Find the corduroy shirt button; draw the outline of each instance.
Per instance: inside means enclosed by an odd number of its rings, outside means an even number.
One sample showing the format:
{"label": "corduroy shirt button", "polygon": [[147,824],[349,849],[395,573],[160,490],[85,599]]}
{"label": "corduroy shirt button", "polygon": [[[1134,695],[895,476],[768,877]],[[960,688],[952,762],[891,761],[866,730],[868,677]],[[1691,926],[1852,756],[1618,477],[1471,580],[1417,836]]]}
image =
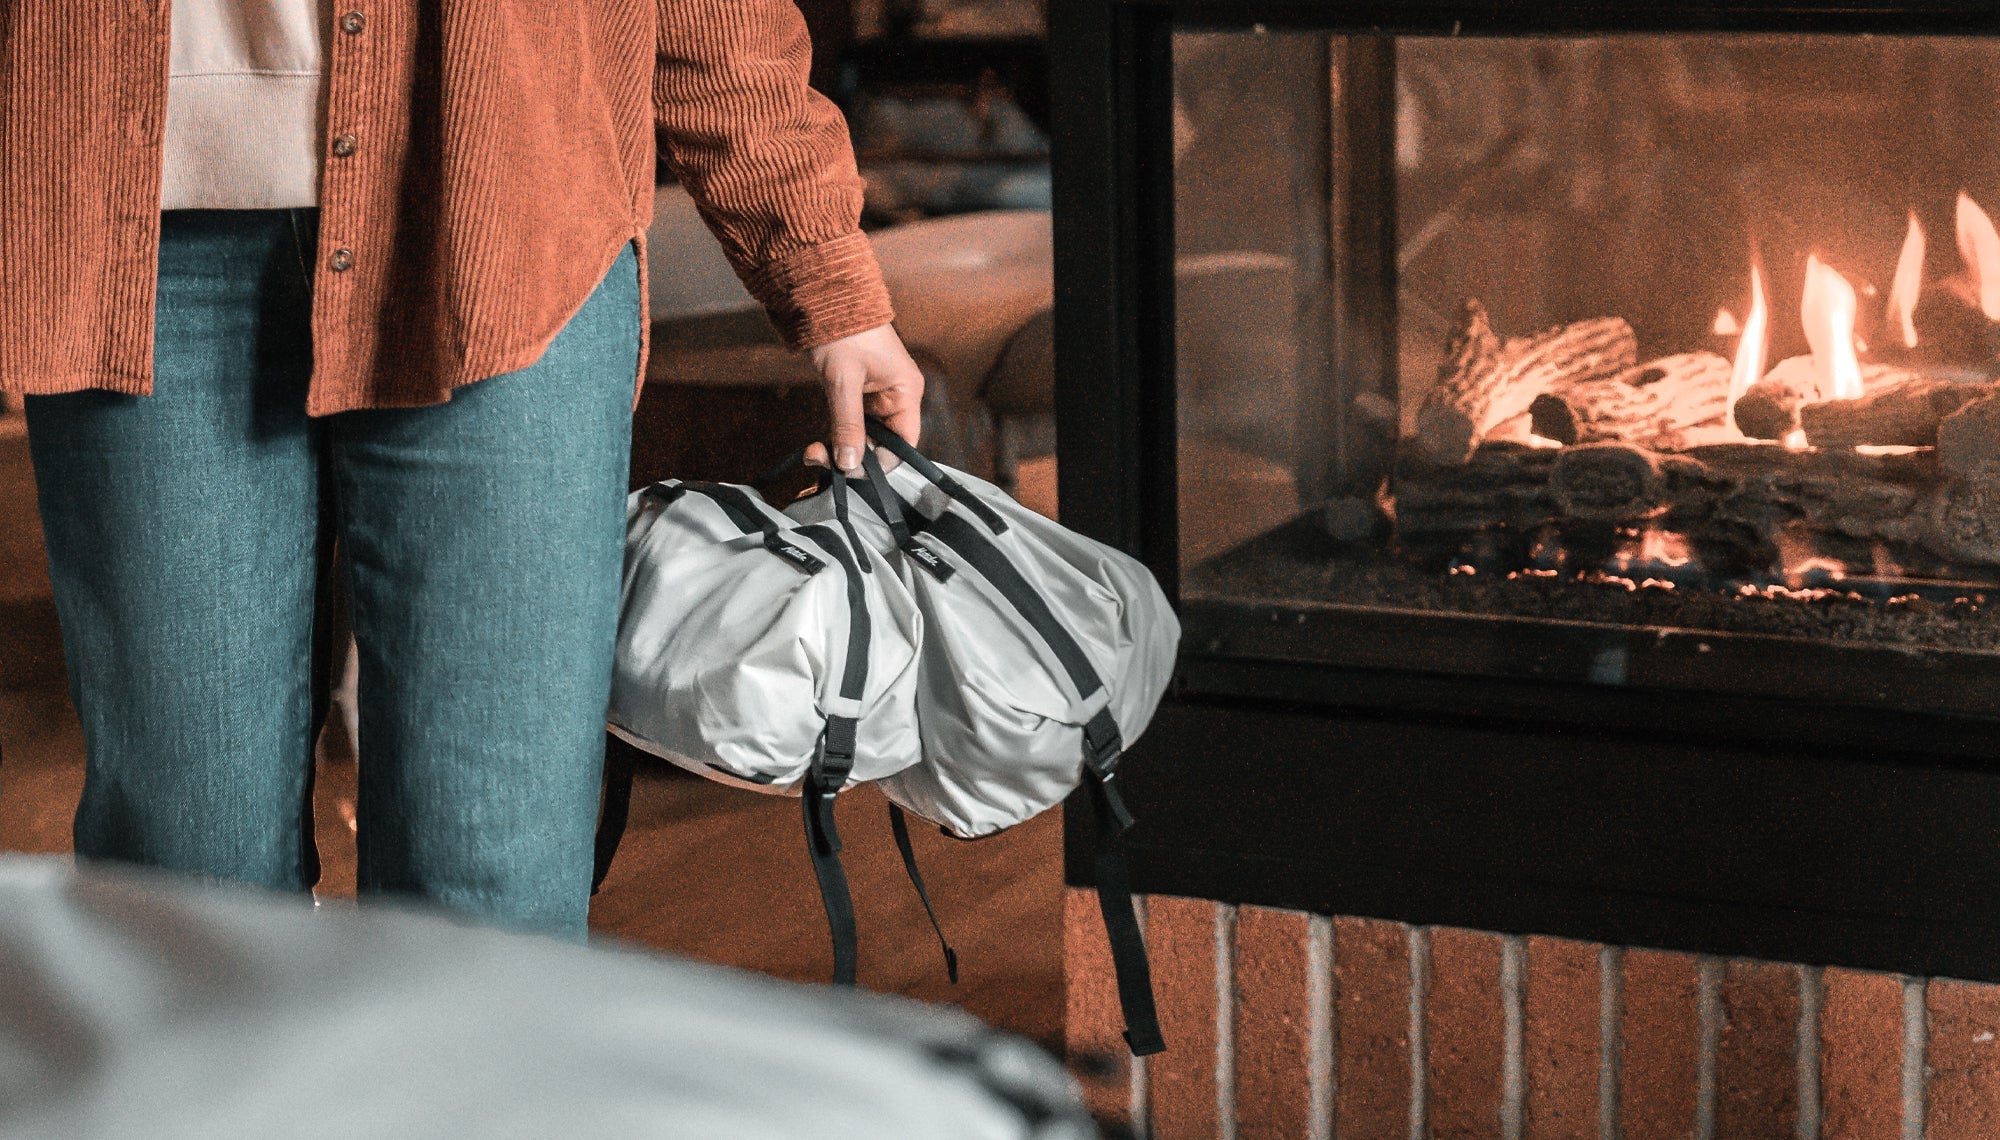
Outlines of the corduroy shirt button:
{"label": "corduroy shirt button", "polygon": [[349,157],[355,154],[358,147],[358,141],[355,135],[350,133],[337,136],[333,139],[331,148],[334,155],[341,158]]}
{"label": "corduroy shirt button", "polygon": [[354,261],[353,251],[343,248],[334,250],[329,259],[329,267],[337,272],[344,272],[352,268]]}
{"label": "corduroy shirt button", "polygon": [[362,12],[355,10],[347,13],[341,18],[340,25],[343,31],[351,35],[359,35],[364,29],[366,25],[366,19]]}

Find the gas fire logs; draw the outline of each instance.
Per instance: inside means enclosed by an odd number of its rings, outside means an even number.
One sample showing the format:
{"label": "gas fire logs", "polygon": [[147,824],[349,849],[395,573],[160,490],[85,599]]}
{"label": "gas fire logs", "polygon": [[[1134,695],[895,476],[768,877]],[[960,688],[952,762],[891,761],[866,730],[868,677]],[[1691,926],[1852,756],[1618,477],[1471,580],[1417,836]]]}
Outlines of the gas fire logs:
{"label": "gas fire logs", "polygon": [[1486,311],[1477,300],[1466,301],[1461,327],[1451,340],[1439,379],[1417,414],[1415,444],[1434,463],[1464,463],[1477,444],[1497,426],[1528,413],[1536,398],[1557,384],[1582,384],[1615,377],[1637,363],[1637,337],[1622,318],[1587,320],[1529,337],[1499,338],[1492,329]]}
{"label": "gas fire logs", "polygon": [[1617,317],[1578,322],[1526,338],[1499,337],[1478,302],[1468,301],[1438,381],[1421,406],[1394,483],[1396,529],[1406,540],[1437,541],[1499,525],[1529,535],[1546,526],[1657,527],[1683,534],[1712,564],[1767,565],[1777,558],[1782,534],[1905,544],[1951,562],[2000,565],[2000,385],[1941,378],[1883,365],[1863,365],[1858,398],[1823,400],[1811,357],[1787,359],[1731,402],[1732,365],[1712,352],[1681,354],[1640,364],[1634,332]]}

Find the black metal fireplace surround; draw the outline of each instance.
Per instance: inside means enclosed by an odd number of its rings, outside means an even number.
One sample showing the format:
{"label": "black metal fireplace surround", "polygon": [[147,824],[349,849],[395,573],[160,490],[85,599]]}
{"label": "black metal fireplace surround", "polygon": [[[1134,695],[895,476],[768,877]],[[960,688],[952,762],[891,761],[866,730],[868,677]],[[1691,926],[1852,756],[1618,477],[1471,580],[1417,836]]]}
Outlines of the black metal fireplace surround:
{"label": "black metal fireplace surround", "polygon": [[[1185,634],[1175,687],[1121,771],[1137,824],[1127,835],[1137,891],[1715,953],[2000,981],[2000,653],[1970,648],[1850,644],[1749,633],[1355,605],[1294,605],[1193,596],[1185,587],[1177,408],[1173,34],[1190,30],[1308,30],[1338,35],[1347,87],[1340,111],[1344,212],[1331,264],[1337,321],[1362,340],[1395,343],[1395,38],[1731,33],[2000,36],[2000,9],[1988,2],[1692,3],[1649,0],[1344,3],[1340,0],[1052,0],[1059,483],[1064,523],[1139,554],[1180,602]],[[1067,880],[1090,883],[1090,805],[1070,802]]]}

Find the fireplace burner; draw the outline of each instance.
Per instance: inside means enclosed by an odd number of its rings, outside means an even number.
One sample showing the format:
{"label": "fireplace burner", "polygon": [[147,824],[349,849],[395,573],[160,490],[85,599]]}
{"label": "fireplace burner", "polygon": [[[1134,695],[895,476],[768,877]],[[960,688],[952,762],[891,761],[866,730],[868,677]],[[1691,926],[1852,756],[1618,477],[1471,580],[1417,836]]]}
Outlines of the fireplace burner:
{"label": "fireplace burner", "polygon": [[2000,901],[2000,858],[2000,228],[2000,14],[1975,3],[1375,4],[1291,0],[1083,0],[1053,6],[1060,468],[1065,521],[1139,552],[1177,595],[1186,636],[1175,696],[1130,765],[1140,890],[1622,942],[2000,979]]}

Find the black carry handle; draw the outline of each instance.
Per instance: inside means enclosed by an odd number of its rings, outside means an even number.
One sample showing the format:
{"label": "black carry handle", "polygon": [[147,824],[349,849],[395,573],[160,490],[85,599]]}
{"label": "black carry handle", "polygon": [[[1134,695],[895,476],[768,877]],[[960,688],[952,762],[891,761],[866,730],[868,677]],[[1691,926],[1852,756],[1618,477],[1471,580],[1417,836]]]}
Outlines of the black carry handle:
{"label": "black carry handle", "polygon": [[872,441],[911,466],[946,494],[969,510],[994,534],[1002,533],[1008,528],[1005,520],[955,478],[940,468],[880,420],[872,417],[867,420],[867,430]]}

